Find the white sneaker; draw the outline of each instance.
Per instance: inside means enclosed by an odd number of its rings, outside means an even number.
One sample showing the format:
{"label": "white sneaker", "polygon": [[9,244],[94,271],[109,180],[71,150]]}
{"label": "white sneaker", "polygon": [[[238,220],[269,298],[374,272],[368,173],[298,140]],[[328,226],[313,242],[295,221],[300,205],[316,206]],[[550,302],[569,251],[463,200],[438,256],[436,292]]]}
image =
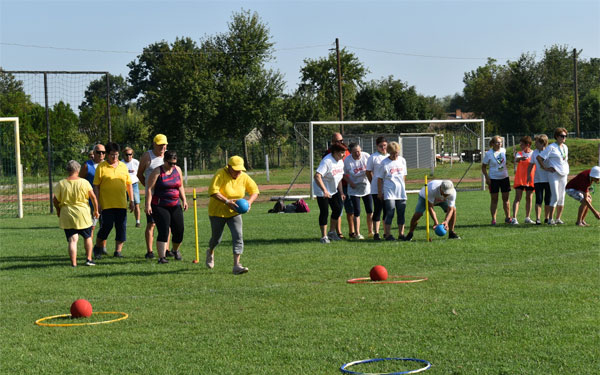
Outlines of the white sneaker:
{"label": "white sneaker", "polygon": [[356,237],[356,239],[360,240],[364,240],[365,238],[362,234],[358,234]]}
{"label": "white sneaker", "polygon": [[535,223],[531,218],[527,217],[526,217],[524,221],[525,224],[535,224]]}
{"label": "white sneaker", "polygon": [[564,224],[564,222],[560,219],[556,219],[555,222],[555,224]]}
{"label": "white sneaker", "polygon": [[553,219],[549,219],[548,221],[548,225],[556,225],[555,221]]}
{"label": "white sneaker", "polygon": [[535,224],[537,225],[541,225],[541,223],[542,223],[540,219],[536,219]]}
{"label": "white sneaker", "polygon": [[519,223],[517,219],[518,218],[513,218],[511,221],[511,225],[519,225]]}
{"label": "white sneaker", "polygon": [[241,264],[237,264],[239,265],[234,266],[232,271],[234,275],[237,275],[247,273],[249,269],[248,268],[241,265]]}
{"label": "white sneaker", "polygon": [[329,244],[331,242],[329,238],[326,236],[325,236],[320,239],[320,243],[325,244]]}
{"label": "white sneaker", "polygon": [[207,267],[207,268],[212,269],[214,268],[214,255],[209,248],[206,251],[206,259],[205,263]]}
{"label": "white sneaker", "polygon": [[328,231],[327,237],[332,241],[341,241],[341,239],[335,231],[330,231],[329,233]]}

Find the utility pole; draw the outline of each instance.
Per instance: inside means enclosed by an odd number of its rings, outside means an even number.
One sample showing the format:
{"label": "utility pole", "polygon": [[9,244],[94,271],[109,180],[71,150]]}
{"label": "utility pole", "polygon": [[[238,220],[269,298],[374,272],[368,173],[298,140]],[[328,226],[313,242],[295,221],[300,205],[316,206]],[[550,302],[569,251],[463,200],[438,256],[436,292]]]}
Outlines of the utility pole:
{"label": "utility pole", "polygon": [[[339,117],[340,121],[344,121],[343,110],[343,102],[342,85],[341,64],[340,59],[339,44],[339,40],[337,37],[335,41],[336,43],[337,68],[338,89],[339,97]],[[344,135],[344,126],[342,123],[340,126],[340,133]]]}
{"label": "utility pole", "polygon": [[577,52],[575,48],[573,50],[573,65],[574,69],[573,71],[574,93],[575,121],[576,135],[579,139],[580,135],[580,119],[579,115],[578,96],[578,88],[577,65]]}

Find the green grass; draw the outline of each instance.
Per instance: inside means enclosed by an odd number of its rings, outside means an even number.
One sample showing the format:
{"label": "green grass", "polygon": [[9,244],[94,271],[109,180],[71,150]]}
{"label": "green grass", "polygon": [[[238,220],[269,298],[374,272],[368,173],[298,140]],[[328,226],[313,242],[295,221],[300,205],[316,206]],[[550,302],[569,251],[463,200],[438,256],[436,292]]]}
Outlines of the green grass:
{"label": "green grass", "polygon": [[[52,216],[29,216],[24,219],[0,219],[0,281],[2,374],[338,374],[340,365],[355,360],[379,357],[408,357],[426,359],[434,365],[426,374],[593,374],[599,369],[599,224],[589,215],[590,228],[574,227],[577,204],[568,197],[564,216],[567,226],[489,226],[489,193],[465,192],[458,195],[458,232],[463,238],[460,242],[434,238],[433,243],[426,243],[423,219],[412,243],[340,242],[322,246],[318,241],[317,202],[310,201],[311,214],[266,214],[272,203],[257,203],[244,218],[245,252],[241,261],[251,269],[247,275],[231,275],[231,242],[227,229],[222,244],[217,248],[215,270],[207,270],[202,263],[210,228],[203,203],[199,211],[200,265],[190,263],[194,256],[193,211],[187,211],[183,261],[162,265],[144,259],[143,228],[134,228],[131,214],[123,259],[104,258],[96,267],[69,267],[64,234]],[[34,321],[48,315],[68,314],[70,304],[79,297],[88,299],[96,311],[121,311],[130,314],[127,320],[105,325],[57,328],[35,326]],[[368,276],[371,266],[382,263],[392,275],[426,276],[430,280],[416,284],[348,285],[346,279]],[[406,365],[388,363],[355,368],[364,372],[410,370]],[[416,202],[415,196],[410,194],[406,219],[410,218]]]}

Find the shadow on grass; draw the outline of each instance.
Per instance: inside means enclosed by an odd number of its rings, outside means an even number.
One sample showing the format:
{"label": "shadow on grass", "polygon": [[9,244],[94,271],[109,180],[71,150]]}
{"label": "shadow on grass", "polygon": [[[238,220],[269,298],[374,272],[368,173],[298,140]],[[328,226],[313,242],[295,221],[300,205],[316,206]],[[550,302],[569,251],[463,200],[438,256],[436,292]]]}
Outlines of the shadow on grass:
{"label": "shadow on grass", "polygon": [[53,225],[52,226],[48,226],[28,227],[24,227],[26,226],[20,227],[0,227],[0,230],[31,230],[50,229],[57,229],[57,226]]}
{"label": "shadow on grass", "polygon": [[178,269],[176,270],[158,270],[138,271],[118,272],[120,271],[112,272],[108,272],[88,274],[75,275],[71,277],[80,278],[97,278],[99,277],[104,278],[114,276],[155,276],[158,274],[164,275],[169,274],[174,274],[185,273],[189,271],[186,269]]}

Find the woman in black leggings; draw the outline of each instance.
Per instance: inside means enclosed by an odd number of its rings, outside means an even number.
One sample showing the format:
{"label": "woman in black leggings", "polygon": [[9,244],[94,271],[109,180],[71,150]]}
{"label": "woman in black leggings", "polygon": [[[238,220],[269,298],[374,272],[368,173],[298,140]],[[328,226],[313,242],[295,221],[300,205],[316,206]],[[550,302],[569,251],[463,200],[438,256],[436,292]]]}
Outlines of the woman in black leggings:
{"label": "woman in black leggings", "polygon": [[[176,260],[181,260],[182,258],[179,248],[183,239],[184,228],[183,211],[188,209],[184,188],[183,185],[181,169],[176,165],[177,161],[177,154],[173,151],[167,151],[164,156],[164,164],[154,169],[150,175],[146,187],[146,213],[152,216],[155,222],[158,231],[157,246],[159,257],[158,263],[168,263],[165,254],[168,242],[169,231],[171,231],[172,237],[172,252]],[[184,208],[180,204],[180,198]]]}

